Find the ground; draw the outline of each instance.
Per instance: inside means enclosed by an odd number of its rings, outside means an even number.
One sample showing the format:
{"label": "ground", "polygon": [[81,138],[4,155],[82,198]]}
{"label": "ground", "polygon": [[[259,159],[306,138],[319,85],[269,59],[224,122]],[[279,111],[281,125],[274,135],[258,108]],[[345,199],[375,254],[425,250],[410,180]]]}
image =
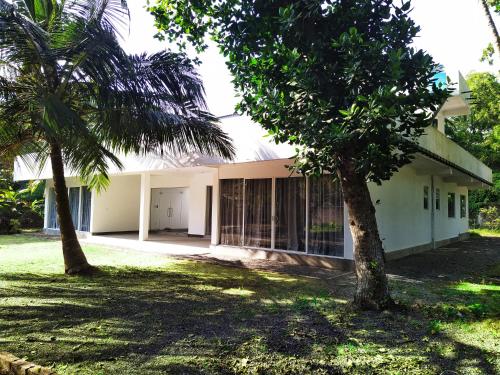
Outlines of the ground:
{"label": "ground", "polygon": [[42,365],[53,366],[61,374],[211,374],[215,373],[278,374],[500,374],[500,238],[474,238],[468,241],[389,263],[390,283],[393,294],[404,308],[400,312],[368,313],[355,312],[349,305],[354,283],[352,274],[337,274],[330,278],[328,271],[270,263],[239,263],[174,259],[165,256],[87,246],[85,250],[90,262],[100,266],[101,272],[91,277],[69,277],[62,274],[62,257],[58,242],[47,238],[22,236],[0,236],[0,349]]}

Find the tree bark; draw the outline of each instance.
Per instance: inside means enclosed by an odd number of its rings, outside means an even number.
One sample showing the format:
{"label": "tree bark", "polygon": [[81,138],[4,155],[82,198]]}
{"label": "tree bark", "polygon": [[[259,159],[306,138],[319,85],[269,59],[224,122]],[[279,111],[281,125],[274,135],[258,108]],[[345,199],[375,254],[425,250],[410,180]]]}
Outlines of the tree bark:
{"label": "tree bark", "polygon": [[488,23],[492,32],[494,37],[497,50],[497,52],[500,56],[500,36],[497,28],[491,13],[489,6],[486,0],[481,0],[481,3],[483,7],[485,13],[488,20]]}
{"label": "tree bark", "polygon": [[52,143],[50,155],[52,167],[55,194],[56,198],[56,205],[59,222],[65,268],[65,273],[70,274],[87,273],[91,268],[80,245],[77,237],[70,210],[68,194],[64,174],[64,167],[61,148],[57,143]]}
{"label": "tree bark", "polygon": [[337,171],[341,184],[345,203],[348,209],[349,224],[353,239],[355,268],[357,280],[354,302],[359,308],[367,310],[381,310],[391,307],[394,303],[390,295],[385,270],[384,254],[376,220],[375,211],[368,188],[366,178],[356,172],[352,161],[346,161]]}

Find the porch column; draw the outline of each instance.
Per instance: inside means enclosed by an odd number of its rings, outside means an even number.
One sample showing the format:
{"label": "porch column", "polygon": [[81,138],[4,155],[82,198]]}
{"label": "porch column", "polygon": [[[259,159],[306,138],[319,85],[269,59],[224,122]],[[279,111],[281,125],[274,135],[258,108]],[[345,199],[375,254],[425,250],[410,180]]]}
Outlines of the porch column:
{"label": "porch column", "polygon": [[151,192],[151,178],[149,173],[142,173],[141,176],[140,206],[139,235],[139,240],[144,241],[148,239],[149,231],[150,214]]}

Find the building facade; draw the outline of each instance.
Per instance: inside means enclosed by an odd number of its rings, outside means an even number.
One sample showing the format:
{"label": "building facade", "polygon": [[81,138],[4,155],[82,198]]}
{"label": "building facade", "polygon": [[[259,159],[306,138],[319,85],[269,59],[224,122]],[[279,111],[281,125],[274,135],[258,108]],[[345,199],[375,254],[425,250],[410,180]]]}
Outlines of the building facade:
{"label": "building facade", "polygon": [[[353,260],[353,246],[340,186],[329,176],[309,178],[292,173],[288,167],[293,161],[294,150],[291,146],[272,142],[260,127],[245,117],[233,115],[221,118],[221,127],[232,137],[237,154],[232,162],[196,154],[172,155],[122,156],[123,170],[110,169],[110,186],[103,192],[91,192],[70,170],[66,172],[70,205],[75,226],[82,236],[125,232],[137,233],[137,240],[147,241],[151,232],[168,231],[209,238],[213,248],[220,252],[279,259],[300,258],[317,265],[328,264],[335,260]],[[444,121],[446,117],[468,114],[468,88],[461,77],[457,91],[442,107],[436,117],[436,126],[429,127],[419,141],[419,150],[413,162],[400,170],[390,180],[378,185],[370,183],[369,187],[376,210],[377,220],[386,255],[390,257],[398,257],[433,248],[466,235],[468,228],[468,191],[491,184],[493,174],[489,168],[445,136]],[[46,179],[45,231],[56,232],[58,227],[50,165],[45,165],[38,175],[22,161],[18,160],[15,167],[16,180]]]}

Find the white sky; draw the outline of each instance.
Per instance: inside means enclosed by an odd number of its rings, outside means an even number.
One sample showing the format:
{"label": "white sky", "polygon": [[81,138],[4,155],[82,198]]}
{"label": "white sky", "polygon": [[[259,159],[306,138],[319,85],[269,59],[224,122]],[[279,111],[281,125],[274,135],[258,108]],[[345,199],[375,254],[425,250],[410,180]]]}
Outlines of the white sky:
{"label": "white sky", "polygon": [[[436,61],[442,64],[450,75],[454,75],[459,69],[464,75],[472,71],[487,71],[498,72],[500,68],[498,60],[493,67],[479,61],[483,50],[493,38],[479,0],[412,0],[414,10],[411,16],[421,28],[420,36],[415,43],[417,47],[428,51]],[[209,109],[216,115],[223,115],[233,113],[234,107],[237,102],[231,82],[231,77],[225,65],[224,60],[215,46],[211,46],[208,51],[201,56],[202,64],[198,69],[204,81]],[[169,47],[167,42],[160,42],[153,38],[156,31],[153,23],[153,19],[144,9],[147,0],[128,0],[131,16],[130,33],[125,37],[124,46],[128,53],[153,52]]]}

